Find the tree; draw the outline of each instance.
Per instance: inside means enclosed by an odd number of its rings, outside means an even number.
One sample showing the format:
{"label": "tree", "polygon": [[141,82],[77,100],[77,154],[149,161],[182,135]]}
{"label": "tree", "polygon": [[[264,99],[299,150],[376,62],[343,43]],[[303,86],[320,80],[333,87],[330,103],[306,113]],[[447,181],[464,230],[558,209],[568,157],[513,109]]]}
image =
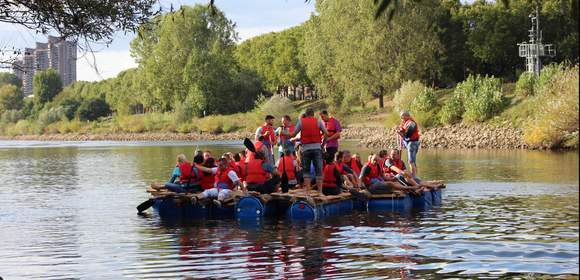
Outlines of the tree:
{"label": "tree", "polygon": [[17,86],[10,84],[5,84],[0,87],[0,113],[10,110],[20,110],[23,105],[23,101],[24,97],[21,90]]}
{"label": "tree", "polygon": [[[221,114],[237,112],[246,106],[238,100],[250,99],[255,100],[261,88],[250,89],[235,84],[240,80],[235,78],[241,74],[242,69],[234,58],[235,42],[237,38],[234,23],[227,19],[223,13],[217,10],[213,13],[206,7],[199,4],[193,7],[183,6],[178,11],[157,17],[140,29],[141,36],[137,37],[131,44],[131,50],[139,65],[138,70],[143,79],[142,86],[142,103],[146,108],[156,111],[171,111],[186,102],[191,104],[197,115],[217,113]],[[236,93],[235,89],[244,89],[249,91]]]}
{"label": "tree", "polygon": [[2,72],[1,74],[0,72],[0,85],[10,84],[20,88],[22,87],[22,82],[15,74],[6,72]]}
{"label": "tree", "polygon": [[410,2],[398,8],[392,20],[385,16],[374,19],[372,12],[374,5],[365,1],[325,1],[317,3],[318,16],[313,19],[313,23],[309,24],[312,29],[307,35],[308,50],[305,51],[309,73],[312,79],[319,82],[318,87],[326,90],[325,96],[337,96],[332,99],[345,105],[356,103],[364,105],[374,96],[382,100],[384,95],[397,89],[404,80],[432,80],[440,70],[436,58],[442,47],[439,39],[433,29],[435,18],[433,10],[439,9],[437,2],[424,0],[419,4]]}
{"label": "tree", "polygon": [[157,0],[64,0],[48,1],[26,0],[0,0],[0,21],[20,25],[38,32],[47,33],[52,30],[57,31],[61,36],[74,40],[82,38],[92,41],[103,41],[110,43],[115,32],[119,30],[126,31],[135,31],[140,24],[144,23],[157,12],[152,9]]}
{"label": "tree", "polygon": [[39,71],[34,75],[33,82],[33,93],[35,102],[35,106],[38,110],[46,103],[52,101],[58,94],[62,89],[62,82],[60,77],[58,73],[54,70],[49,68],[49,69],[43,71]]}
{"label": "tree", "polygon": [[80,120],[84,120],[93,121],[98,119],[98,118],[107,116],[111,114],[111,111],[109,106],[104,99],[100,98],[90,98],[85,100],[84,100],[78,109],[77,113]]}

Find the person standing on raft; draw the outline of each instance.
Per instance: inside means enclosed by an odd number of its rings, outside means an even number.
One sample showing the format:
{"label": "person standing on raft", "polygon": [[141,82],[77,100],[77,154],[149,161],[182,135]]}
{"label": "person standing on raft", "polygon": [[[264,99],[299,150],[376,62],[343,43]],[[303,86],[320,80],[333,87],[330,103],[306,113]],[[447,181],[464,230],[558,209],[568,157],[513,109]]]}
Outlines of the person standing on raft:
{"label": "person standing on raft", "polygon": [[325,139],[323,143],[326,153],[330,158],[334,159],[337,152],[339,148],[339,143],[338,141],[340,138],[342,130],[341,125],[339,121],[333,117],[331,117],[327,111],[323,110],[320,114],[320,116],[325,127],[328,132],[329,137]]}
{"label": "person standing on raft", "polygon": [[297,133],[301,133],[300,139],[301,145],[301,166],[303,171],[304,183],[306,192],[310,194],[311,186],[311,175],[309,171],[312,164],[314,167],[314,171],[316,178],[317,190],[321,196],[322,195],[323,179],[323,153],[321,144],[324,137],[328,137],[328,132],[322,122],[314,117],[314,111],[311,109],[307,109],[304,117],[299,120],[295,127],[294,133],[292,133],[292,137],[296,137]]}
{"label": "person standing on raft", "polygon": [[415,177],[417,176],[417,170],[416,159],[417,155],[420,145],[420,134],[419,127],[416,121],[413,119],[408,111],[404,111],[399,115],[402,121],[400,126],[398,129],[398,134],[402,137],[404,146],[407,150],[408,155],[408,159],[411,171],[412,176]]}
{"label": "person standing on raft", "polygon": [[260,137],[264,137],[262,141],[264,145],[268,150],[268,152],[266,155],[268,162],[272,164],[275,162],[274,159],[273,149],[277,142],[275,131],[273,127],[275,117],[271,115],[267,115],[265,118],[265,123],[261,126],[257,128],[255,135],[255,141],[259,141]]}

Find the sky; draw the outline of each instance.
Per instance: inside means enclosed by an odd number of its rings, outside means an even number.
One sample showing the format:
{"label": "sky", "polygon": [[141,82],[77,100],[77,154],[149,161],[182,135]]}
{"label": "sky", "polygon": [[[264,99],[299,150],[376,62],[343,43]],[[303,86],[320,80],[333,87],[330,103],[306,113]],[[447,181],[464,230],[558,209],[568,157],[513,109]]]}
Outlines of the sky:
{"label": "sky", "polygon": [[[236,23],[238,35],[242,41],[256,36],[274,31],[279,31],[299,24],[307,20],[314,11],[314,1],[307,3],[303,0],[215,0],[215,5],[231,20]],[[118,33],[109,47],[99,44],[93,45],[94,53],[79,52],[77,64],[77,80],[94,81],[115,77],[119,72],[136,66],[134,59],[130,56],[129,43],[136,35]],[[0,50],[9,50],[13,48],[22,49],[26,47],[34,47],[36,41],[46,42],[46,36],[37,34],[34,30],[30,30],[14,24],[0,23]],[[161,0],[161,4],[164,10],[169,10],[172,3],[175,10],[182,5],[193,5],[197,3],[206,5],[210,0]],[[93,66],[95,63],[98,73]]]}

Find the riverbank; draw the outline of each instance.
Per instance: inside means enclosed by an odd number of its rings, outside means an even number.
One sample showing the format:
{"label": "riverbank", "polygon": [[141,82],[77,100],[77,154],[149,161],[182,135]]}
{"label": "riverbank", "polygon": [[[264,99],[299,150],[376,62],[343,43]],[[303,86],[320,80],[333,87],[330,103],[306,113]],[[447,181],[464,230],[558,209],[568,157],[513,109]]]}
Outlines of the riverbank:
{"label": "riverbank", "polygon": [[[499,127],[488,125],[473,125],[457,124],[459,125],[447,126],[422,130],[422,148],[461,149],[526,149],[530,148],[525,143],[522,130],[510,127]],[[79,134],[75,133],[61,134],[26,135],[14,136],[0,136],[0,140],[24,140],[47,141],[217,141],[240,140],[246,137],[252,138],[253,133],[249,131],[216,134],[208,133],[174,133],[170,132],[148,133],[115,133],[93,134]],[[395,131],[378,127],[346,127],[343,132],[343,140],[359,141],[359,145],[374,149],[385,149],[399,146]]]}

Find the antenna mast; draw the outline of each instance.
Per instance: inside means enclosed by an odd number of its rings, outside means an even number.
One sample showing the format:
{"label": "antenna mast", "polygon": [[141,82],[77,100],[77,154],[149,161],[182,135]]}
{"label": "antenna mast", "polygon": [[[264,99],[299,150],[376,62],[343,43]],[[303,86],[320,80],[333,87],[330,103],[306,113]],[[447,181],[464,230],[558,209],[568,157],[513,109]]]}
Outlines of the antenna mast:
{"label": "antenna mast", "polygon": [[531,28],[529,31],[529,43],[524,42],[518,44],[519,48],[519,56],[526,58],[526,72],[532,73],[536,76],[539,76],[542,66],[541,57],[554,57],[556,53],[554,46],[551,44],[542,44],[542,32],[540,28],[539,9],[537,6],[535,11],[530,14],[529,17],[531,21]]}

